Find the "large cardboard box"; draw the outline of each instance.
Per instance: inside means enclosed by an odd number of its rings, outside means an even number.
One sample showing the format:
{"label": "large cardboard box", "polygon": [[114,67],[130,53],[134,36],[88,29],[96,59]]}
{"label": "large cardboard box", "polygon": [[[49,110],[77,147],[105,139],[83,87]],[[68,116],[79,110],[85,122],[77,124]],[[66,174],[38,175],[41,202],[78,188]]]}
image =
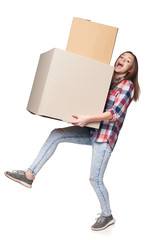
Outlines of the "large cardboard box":
{"label": "large cardboard box", "polygon": [[112,54],[117,34],[118,28],[97,23],[91,21],[78,18],[73,18],[70,33],[66,50],[86,57],[94,59],[98,61],[103,62],[107,64],[110,64]]}
{"label": "large cardboard box", "polygon": [[[65,121],[69,121],[73,120],[72,114],[80,114],[84,115],[93,114],[99,114],[103,112],[114,68],[111,66],[94,60],[89,58],[55,48],[51,50],[40,55],[40,57],[34,81],[28,104],[27,109],[31,112],[35,114]],[[100,123],[96,122],[86,125],[94,128],[98,128]]]}

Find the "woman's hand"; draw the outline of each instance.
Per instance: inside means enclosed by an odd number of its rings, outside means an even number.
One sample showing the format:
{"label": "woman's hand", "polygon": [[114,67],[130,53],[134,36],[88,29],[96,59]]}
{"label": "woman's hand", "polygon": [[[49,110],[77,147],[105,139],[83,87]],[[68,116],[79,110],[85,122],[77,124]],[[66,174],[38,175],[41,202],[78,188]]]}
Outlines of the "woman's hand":
{"label": "woman's hand", "polygon": [[77,120],[73,121],[72,121],[67,122],[77,126],[83,127],[87,124],[93,122],[100,122],[106,120],[111,120],[113,117],[111,112],[109,111],[103,113],[102,114],[94,115],[72,115],[72,117],[73,117]]}
{"label": "woman's hand", "polygon": [[73,117],[77,120],[67,122],[70,123],[76,126],[84,127],[86,124],[90,122],[90,116],[86,115],[72,115],[72,117]]}

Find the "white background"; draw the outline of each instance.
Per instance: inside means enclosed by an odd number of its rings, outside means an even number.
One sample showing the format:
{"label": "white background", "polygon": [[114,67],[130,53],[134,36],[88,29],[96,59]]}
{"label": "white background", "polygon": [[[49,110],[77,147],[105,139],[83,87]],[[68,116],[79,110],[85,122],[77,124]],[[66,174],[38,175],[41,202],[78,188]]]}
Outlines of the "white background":
{"label": "white background", "polygon": [[[159,226],[160,207],[159,146],[159,89],[160,85],[159,72],[160,35],[159,30],[159,2],[155,0],[150,1],[100,0],[67,0],[46,1],[36,0],[29,1],[15,0],[7,0],[0,3],[0,110],[1,114],[0,135],[1,146],[0,173],[0,213],[1,227],[0,234],[3,239],[59,239],[120,239],[126,240],[139,239],[160,239]],[[119,28],[111,63],[113,65],[116,59],[123,51],[130,50],[135,53],[139,61],[139,81],[141,89],[141,97],[137,103],[133,102],[128,110],[127,116],[117,144],[109,163],[105,176],[105,182],[109,191],[112,213],[116,220],[115,225],[101,232],[93,232],[89,227],[94,223],[96,215],[100,210],[97,198],[89,182],[89,177],[91,154],[91,147],[64,143],[59,145],[54,155],[47,163],[37,176],[32,189],[28,189],[11,181],[3,175],[5,170],[25,169],[31,164],[51,130],[55,128],[69,126],[65,123],[33,115],[28,112],[26,108],[36,69],[40,53],[55,47],[65,50],[73,17],[79,17]]]}

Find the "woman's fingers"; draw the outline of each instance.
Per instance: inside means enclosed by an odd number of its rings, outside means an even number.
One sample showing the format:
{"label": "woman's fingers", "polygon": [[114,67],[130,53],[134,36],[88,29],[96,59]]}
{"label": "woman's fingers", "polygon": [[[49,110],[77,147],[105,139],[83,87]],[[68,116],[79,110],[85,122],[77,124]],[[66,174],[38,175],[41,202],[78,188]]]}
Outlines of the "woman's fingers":
{"label": "woman's fingers", "polygon": [[72,114],[72,117],[76,118],[77,119],[78,119],[78,115]]}
{"label": "woman's fingers", "polygon": [[80,126],[83,127],[83,124],[81,122],[77,121],[69,121],[71,122],[67,122],[76,126]]}
{"label": "woman's fingers", "polygon": [[67,122],[70,123],[76,126],[78,126],[83,127],[84,125],[82,122],[82,118],[81,120],[80,116],[73,114],[72,113],[72,117],[73,117],[78,120],[72,121]]}

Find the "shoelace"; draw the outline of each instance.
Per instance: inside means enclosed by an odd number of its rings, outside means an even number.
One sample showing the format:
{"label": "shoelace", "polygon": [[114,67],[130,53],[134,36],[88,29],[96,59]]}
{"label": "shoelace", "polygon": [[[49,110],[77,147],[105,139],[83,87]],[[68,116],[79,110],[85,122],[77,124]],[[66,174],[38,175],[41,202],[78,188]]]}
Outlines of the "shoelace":
{"label": "shoelace", "polygon": [[98,222],[101,222],[101,217],[102,217],[101,213],[96,214],[99,215],[97,218],[94,219]]}
{"label": "shoelace", "polygon": [[20,170],[13,170],[12,173],[14,173],[24,175],[24,171]]}
{"label": "shoelace", "polygon": [[97,222],[102,222],[103,221],[105,217],[101,215],[101,213],[96,214],[100,216],[95,219]]}

